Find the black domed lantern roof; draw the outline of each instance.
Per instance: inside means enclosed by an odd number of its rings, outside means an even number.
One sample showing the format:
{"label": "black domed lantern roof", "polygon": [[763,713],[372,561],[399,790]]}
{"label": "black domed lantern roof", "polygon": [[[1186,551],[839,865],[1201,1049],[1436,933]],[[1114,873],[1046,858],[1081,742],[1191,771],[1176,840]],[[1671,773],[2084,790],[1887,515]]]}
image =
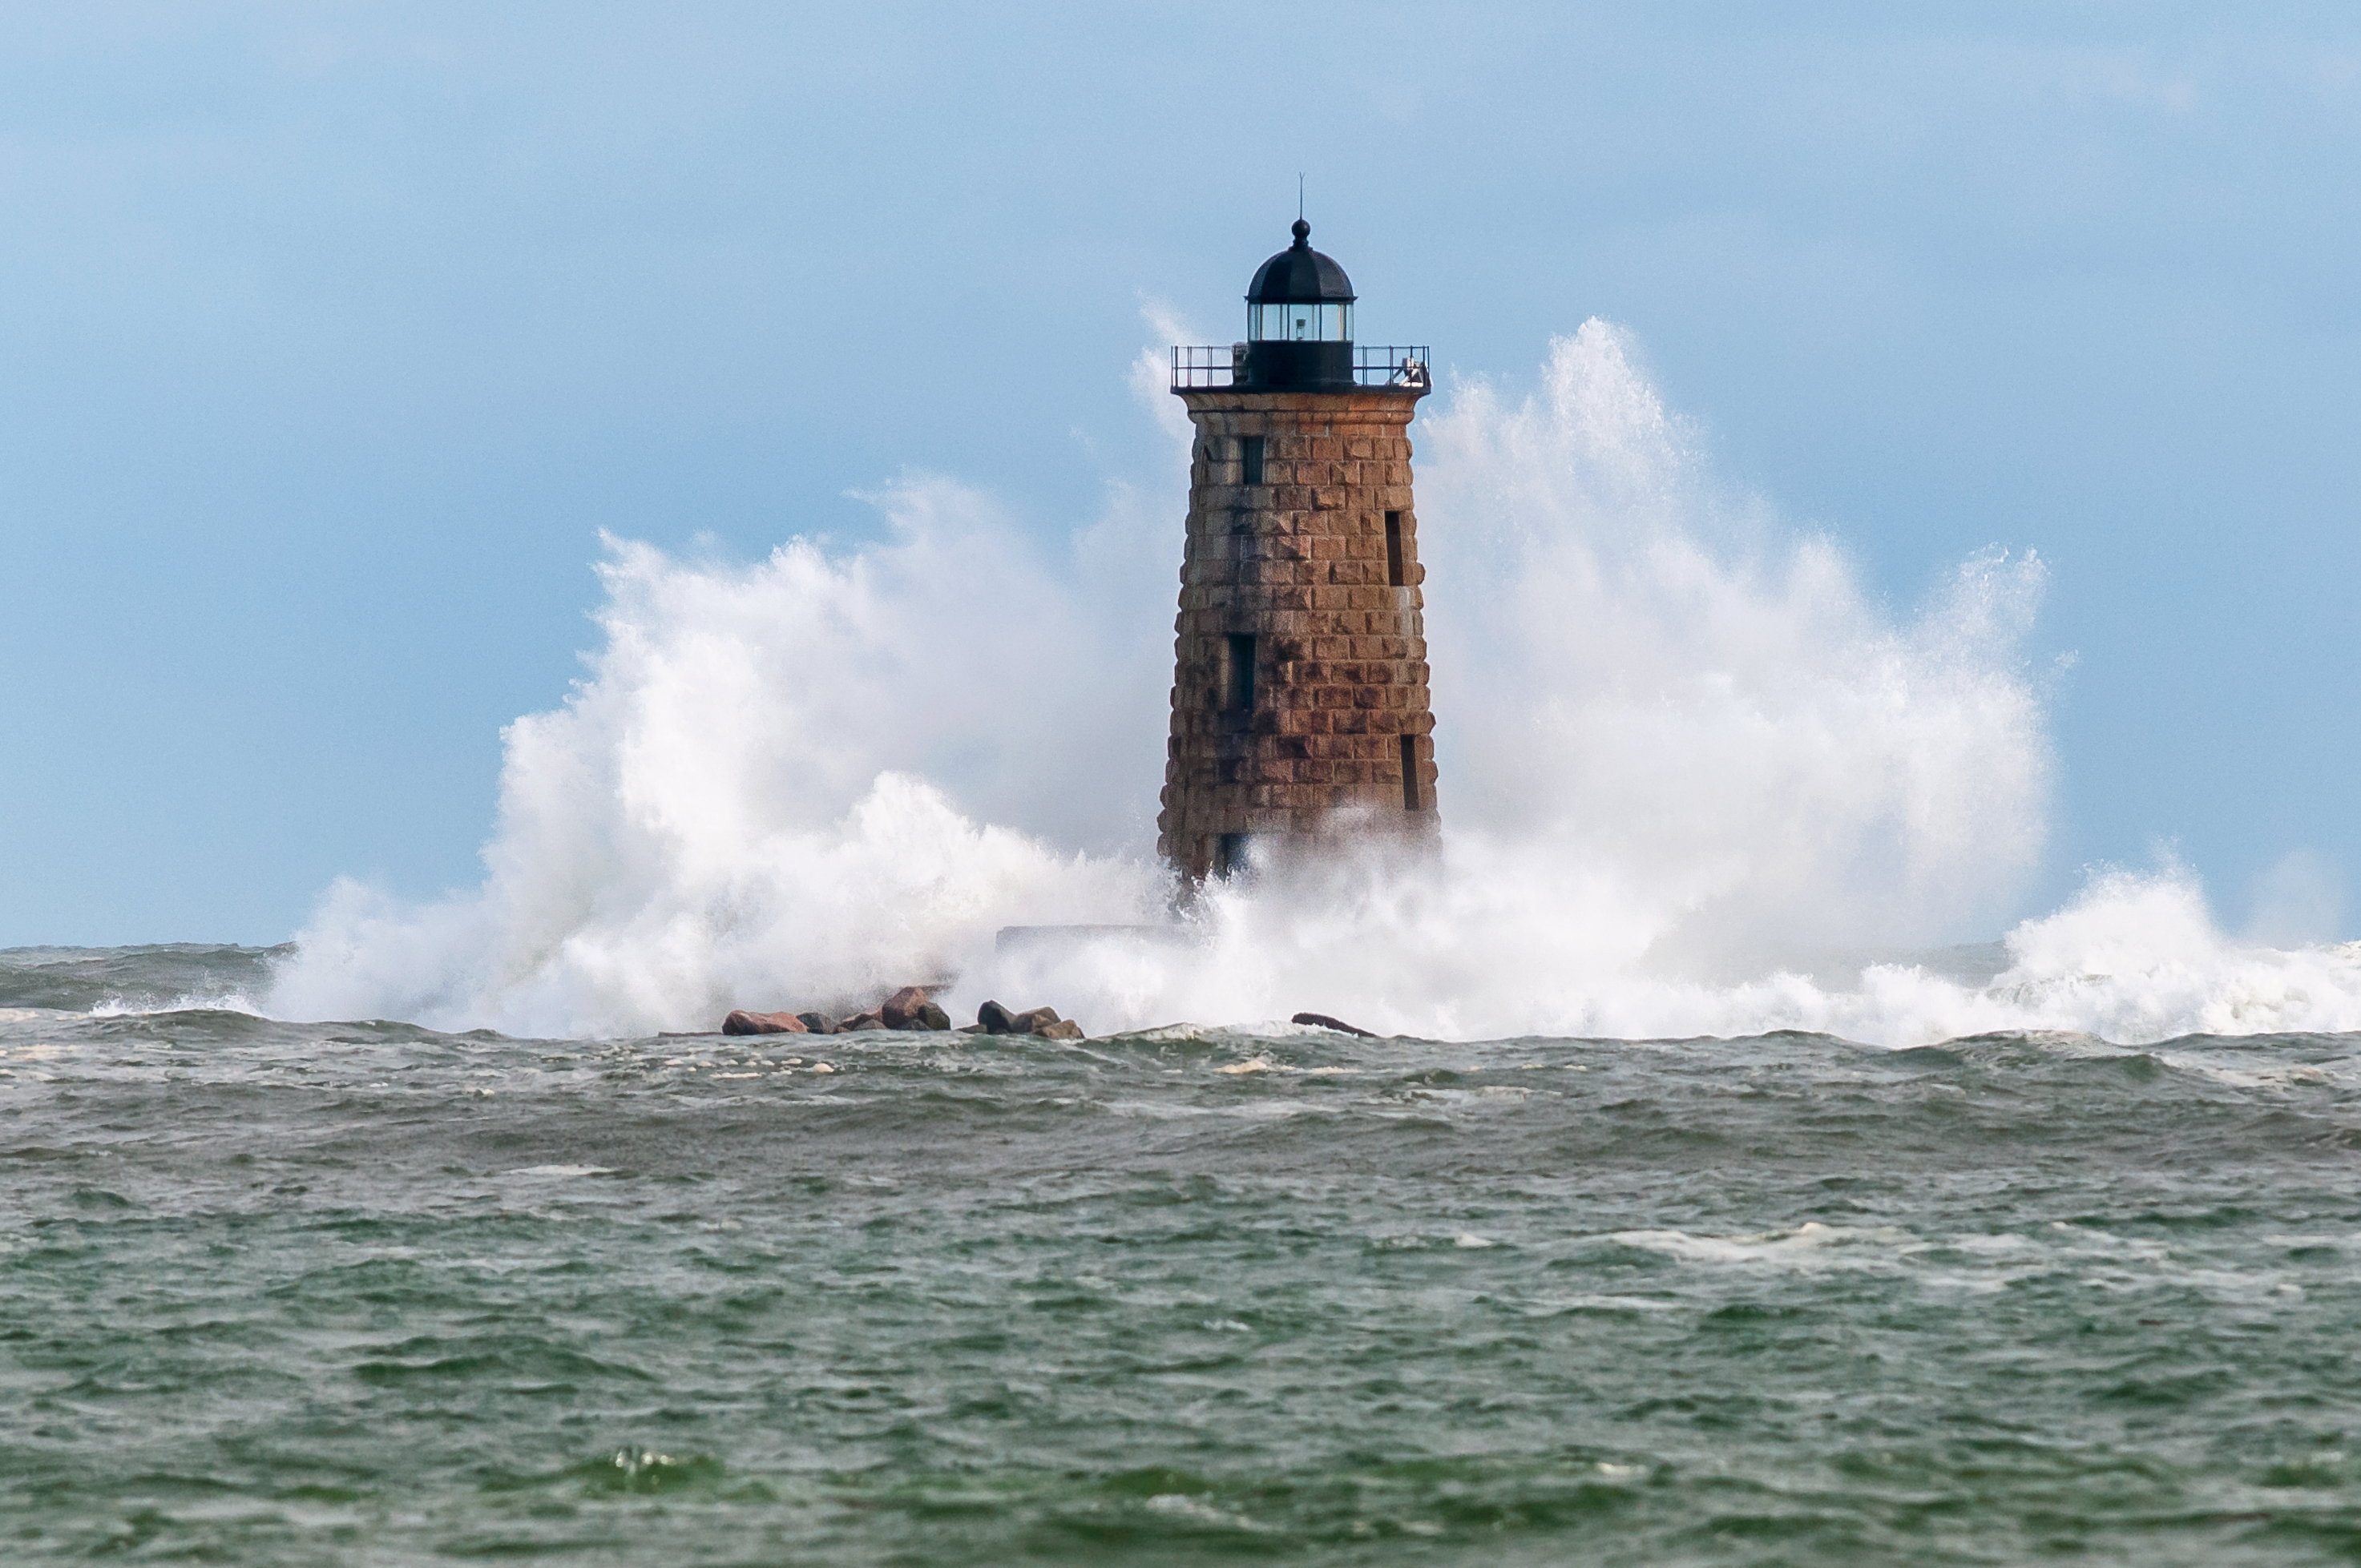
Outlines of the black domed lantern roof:
{"label": "black domed lantern roof", "polygon": [[1249,304],[1276,303],[1352,302],[1356,298],[1349,279],[1335,259],[1312,249],[1308,244],[1310,225],[1300,217],[1292,226],[1293,245],[1265,261],[1257,270],[1246,297]]}

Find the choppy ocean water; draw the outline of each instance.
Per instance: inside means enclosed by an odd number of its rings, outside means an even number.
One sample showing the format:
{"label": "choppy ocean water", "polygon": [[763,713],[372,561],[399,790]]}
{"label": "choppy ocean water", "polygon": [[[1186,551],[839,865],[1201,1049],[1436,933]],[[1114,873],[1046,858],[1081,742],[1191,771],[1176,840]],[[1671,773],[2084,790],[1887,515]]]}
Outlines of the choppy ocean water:
{"label": "choppy ocean water", "polygon": [[1640,1042],[1532,1039],[1454,1043],[1174,1028],[1062,1045],[959,1036],[530,1040],[384,1023],[294,1024],[186,1001],[259,994],[267,956],[244,948],[0,954],[0,1560],[387,1563],[515,1558],[560,1563],[1274,1560],[1310,1563],[2304,1563],[2361,1556],[2361,1035],[2190,1037],[2131,1048],[2075,1036],[1993,1036],[1894,1052],[1815,1035]]}

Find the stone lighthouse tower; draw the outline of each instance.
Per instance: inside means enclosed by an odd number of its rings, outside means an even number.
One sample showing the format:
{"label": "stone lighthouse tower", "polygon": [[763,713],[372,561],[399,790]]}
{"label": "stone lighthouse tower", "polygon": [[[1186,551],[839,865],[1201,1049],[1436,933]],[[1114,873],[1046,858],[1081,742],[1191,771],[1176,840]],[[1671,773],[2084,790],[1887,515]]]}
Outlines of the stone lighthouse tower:
{"label": "stone lighthouse tower", "polygon": [[1355,346],[1354,291],[1342,267],[1308,245],[1309,224],[1297,220],[1291,246],[1262,263],[1248,290],[1246,341],[1227,348],[1175,348],[1172,382],[1196,429],[1178,621],[1169,761],[1159,817],[1159,853],[1191,879],[1230,875],[1255,856],[1314,850],[1346,835],[1424,838],[1436,824],[1431,714],[1408,427],[1430,385],[1425,348]]}

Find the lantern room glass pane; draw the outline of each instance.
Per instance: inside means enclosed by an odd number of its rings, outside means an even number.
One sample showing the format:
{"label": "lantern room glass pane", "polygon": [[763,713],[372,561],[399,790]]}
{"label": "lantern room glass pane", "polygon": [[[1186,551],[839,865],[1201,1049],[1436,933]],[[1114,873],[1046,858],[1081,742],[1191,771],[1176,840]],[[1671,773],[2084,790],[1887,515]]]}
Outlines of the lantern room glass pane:
{"label": "lantern room glass pane", "polygon": [[1347,342],[1352,341],[1352,306],[1349,302],[1250,304],[1248,310],[1248,341],[1297,341]]}

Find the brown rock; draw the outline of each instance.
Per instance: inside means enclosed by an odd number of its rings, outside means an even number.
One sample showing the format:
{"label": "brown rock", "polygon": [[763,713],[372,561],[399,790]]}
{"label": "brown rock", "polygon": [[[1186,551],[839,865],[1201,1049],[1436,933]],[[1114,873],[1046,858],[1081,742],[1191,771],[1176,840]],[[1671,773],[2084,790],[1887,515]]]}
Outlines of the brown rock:
{"label": "brown rock", "polygon": [[949,1031],[953,1027],[946,1010],[930,1001],[921,1006],[917,1022],[912,1026],[935,1031]]}
{"label": "brown rock", "polygon": [[878,1011],[885,1027],[897,1030],[928,1027],[922,1021],[922,1010],[928,1004],[929,997],[922,988],[908,986],[898,990],[880,1005]]}
{"label": "brown rock", "polygon": [[810,1034],[828,1035],[839,1032],[838,1024],[818,1012],[807,1012],[796,1014]]}
{"label": "brown rock", "polygon": [[731,1036],[806,1033],[807,1026],[797,1015],[785,1013],[756,1013],[741,1010],[730,1012],[723,1023],[721,1033]]}
{"label": "brown rock", "polygon": [[1085,1037],[1083,1030],[1076,1024],[1069,1020],[1054,1020],[1035,1027],[1033,1034],[1043,1038],[1061,1040],[1079,1040]]}
{"label": "brown rock", "polygon": [[1042,1006],[1014,1015],[1012,1032],[1039,1035],[1046,1025],[1053,1025],[1060,1021],[1054,1008]]}
{"label": "brown rock", "polygon": [[836,1032],[840,1033],[862,1031],[882,1030],[887,1027],[879,1012],[870,1011],[846,1017],[839,1022]]}
{"label": "brown rock", "polygon": [[979,1029],[989,1035],[997,1036],[1024,1032],[1016,1023],[1015,1014],[996,1001],[986,1001],[979,1009],[977,1022]]}

